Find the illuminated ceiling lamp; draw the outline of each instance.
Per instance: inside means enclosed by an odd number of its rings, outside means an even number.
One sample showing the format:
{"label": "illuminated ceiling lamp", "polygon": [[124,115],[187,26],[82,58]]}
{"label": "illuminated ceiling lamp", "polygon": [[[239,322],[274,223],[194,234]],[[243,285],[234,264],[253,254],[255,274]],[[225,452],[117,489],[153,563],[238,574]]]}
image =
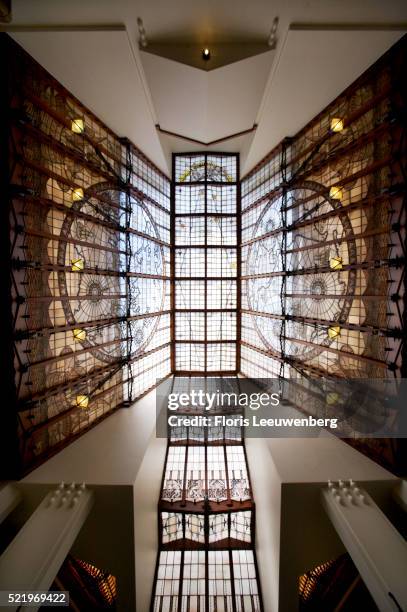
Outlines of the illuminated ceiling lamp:
{"label": "illuminated ceiling lamp", "polygon": [[79,329],[74,329],[72,333],[73,333],[73,337],[76,342],[81,342],[85,341],[86,337],[86,330],[77,328]]}
{"label": "illuminated ceiling lamp", "polygon": [[335,339],[339,337],[341,333],[341,329],[340,326],[330,326],[328,329],[328,337],[331,339]]}
{"label": "illuminated ceiling lamp", "polygon": [[272,50],[276,49],[277,41],[277,33],[279,21],[279,17],[276,16],[273,21],[272,26],[270,30],[268,41],[268,45]]}
{"label": "illuminated ceiling lamp", "polygon": [[76,397],[75,404],[78,408],[87,409],[89,405],[89,396],[85,395],[77,395]]}
{"label": "illuminated ceiling lamp", "polygon": [[202,59],[205,61],[209,61],[211,57],[211,53],[209,48],[204,48],[202,51]]}
{"label": "illuminated ceiling lamp", "polygon": [[343,262],[342,257],[338,256],[333,256],[335,257],[331,257],[329,261],[329,265],[331,269],[337,271],[342,270],[343,266]]}
{"label": "illuminated ceiling lamp", "polygon": [[72,200],[73,202],[78,201],[80,201],[84,199],[84,192],[82,188],[77,188],[72,190]]}
{"label": "illuminated ceiling lamp", "polygon": [[83,270],[84,268],[84,261],[82,258],[78,258],[76,259],[72,259],[71,262],[71,270],[74,272],[78,272]]}
{"label": "illuminated ceiling lamp", "polygon": [[343,119],[339,118],[332,118],[330,124],[330,130],[333,132],[338,133],[344,130],[344,124]]}
{"label": "illuminated ceiling lamp", "polygon": [[331,186],[329,193],[330,198],[336,200],[342,200],[343,196],[343,188],[340,186],[336,186]]}
{"label": "illuminated ceiling lamp", "polygon": [[148,45],[147,37],[146,36],[146,31],[142,20],[139,16],[137,19],[137,23],[139,32],[139,44],[140,48],[146,48]]}
{"label": "illuminated ceiling lamp", "polygon": [[84,120],[81,118],[76,118],[72,120],[71,125],[71,131],[77,134],[81,134],[85,132],[85,127]]}
{"label": "illuminated ceiling lamp", "polygon": [[335,392],[331,392],[326,395],[326,404],[329,405],[334,405],[338,403],[339,399],[339,394]]}

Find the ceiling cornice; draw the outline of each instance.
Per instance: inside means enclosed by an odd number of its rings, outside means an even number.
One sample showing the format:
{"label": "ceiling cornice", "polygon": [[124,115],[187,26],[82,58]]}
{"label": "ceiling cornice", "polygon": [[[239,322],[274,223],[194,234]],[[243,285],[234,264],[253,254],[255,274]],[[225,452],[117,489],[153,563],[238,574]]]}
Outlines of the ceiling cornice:
{"label": "ceiling cornice", "polygon": [[158,123],[156,126],[157,131],[162,134],[191,142],[205,146],[212,146],[228,140],[232,139],[249,134],[253,132],[258,128],[257,124],[255,124],[250,128],[210,141],[205,142],[197,139],[180,134],[161,128]]}

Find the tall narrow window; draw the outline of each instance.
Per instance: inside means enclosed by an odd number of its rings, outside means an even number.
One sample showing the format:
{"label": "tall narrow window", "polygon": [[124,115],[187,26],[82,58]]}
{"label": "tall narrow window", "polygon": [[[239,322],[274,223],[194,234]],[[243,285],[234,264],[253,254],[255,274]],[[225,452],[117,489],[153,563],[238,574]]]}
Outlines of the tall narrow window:
{"label": "tall narrow window", "polygon": [[208,372],[212,374],[235,373],[237,369],[237,298],[238,254],[237,193],[238,185],[238,158],[236,154],[174,155],[173,231],[174,243],[174,259],[173,266],[174,284],[173,303],[174,317],[173,324],[175,345],[173,349],[173,363],[175,372],[179,374]]}

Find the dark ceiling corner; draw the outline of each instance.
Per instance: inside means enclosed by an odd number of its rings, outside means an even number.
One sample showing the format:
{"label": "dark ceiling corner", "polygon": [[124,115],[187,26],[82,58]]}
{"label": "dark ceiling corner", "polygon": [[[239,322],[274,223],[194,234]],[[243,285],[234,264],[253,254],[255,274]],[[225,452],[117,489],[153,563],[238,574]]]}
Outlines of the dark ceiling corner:
{"label": "dark ceiling corner", "polygon": [[9,23],[11,20],[11,0],[0,0],[0,23]]}

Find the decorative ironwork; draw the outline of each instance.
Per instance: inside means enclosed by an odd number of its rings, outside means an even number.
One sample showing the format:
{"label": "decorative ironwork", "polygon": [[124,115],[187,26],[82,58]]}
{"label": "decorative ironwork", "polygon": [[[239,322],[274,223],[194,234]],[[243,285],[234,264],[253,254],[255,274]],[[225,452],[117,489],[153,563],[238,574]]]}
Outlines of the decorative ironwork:
{"label": "decorative ironwork", "polygon": [[297,369],[327,376],[362,377],[382,377],[401,372],[403,315],[400,309],[403,279],[405,198],[403,185],[403,125],[395,75],[392,71],[398,56],[405,56],[405,42],[395,47],[374,69],[361,78],[295,137],[285,141],[242,182],[243,204],[243,281],[242,335],[245,366],[241,370],[252,375],[260,375],[260,370],[255,371],[252,355],[259,350],[268,357],[266,370],[275,375],[281,367],[272,361],[285,361],[291,368],[284,375],[296,376]]}
{"label": "decorative ironwork", "polygon": [[[310,360],[318,356],[334,340],[327,335],[323,321],[344,323],[348,320],[355,292],[357,272],[354,267],[357,261],[355,239],[352,225],[346,213],[333,220],[331,212],[341,206],[337,201],[329,198],[320,184],[308,181],[288,187],[264,208],[253,230],[254,242],[249,243],[247,254],[247,291],[248,309],[252,314],[253,323],[263,343],[271,353],[277,356],[281,354],[281,337],[304,338],[304,327],[301,317],[318,319],[323,324],[307,328],[305,337],[312,344],[308,345],[285,344],[284,352],[286,356]],[[302,219],[308,219],[301,230],[301,221],[288,221],[285,216],[283,225],[277,225],[276,214],[280,216],[280,208],[288,207],[298,209],[301,202],[311,202],[302,206]],[[343,260],[345,256],[351,267],[346,277],[331,269],[330,260],[338,256]],[[304,297],[293,304],[287,304],[287,299],[281,306],[281,292],[284,298],[287,293],[300,294]],[[282,311],[280,320],[253,314],[266,313],[272,315],[278,311],[280,306]],[[309,273],[294,275],[288,280],[286,274],[287,268]],[[261,236],[273,231],[269,238],[256,241],[256,236]],[[288,233],[290,241],[288,245],[286,237],[284,248],[283,239]],[[315,273],[316,266],[323,268],[320,273]],[[276,235],[278,226],[282,230]],[[281,266],[281,256],[285,260]],[[314,217],[318,219],[311,224]]]}
{"label": "decorative ironwork", "polygon": [[[406,203],[405,92],[400,90],[400,80],[406,65],[406,38],[404,38],[293,138],[286,139],[263,160],[242,182],[242,248],[241,371],[250,377],[373,378],[402,377],[405,372],[405,236]],[[376,459],[382,454],[381,462],[396,471],[400,462],[400,453],[389,440],[377,450],[378,442],[355,439],[352,443]]]}
{"label": "decorative ironwork", "polygon": [[118,138],[10,39],[1,35],[8,73],[3,95],[10,119],[7,145],[9,152],[8,190],[10,194],[12,347],[15,358],[15,404],[10,408],[18,418],[17,429],[21,472],[30,469],[117,408],[129,404],[170,373],[170,181],[129,142]]}

